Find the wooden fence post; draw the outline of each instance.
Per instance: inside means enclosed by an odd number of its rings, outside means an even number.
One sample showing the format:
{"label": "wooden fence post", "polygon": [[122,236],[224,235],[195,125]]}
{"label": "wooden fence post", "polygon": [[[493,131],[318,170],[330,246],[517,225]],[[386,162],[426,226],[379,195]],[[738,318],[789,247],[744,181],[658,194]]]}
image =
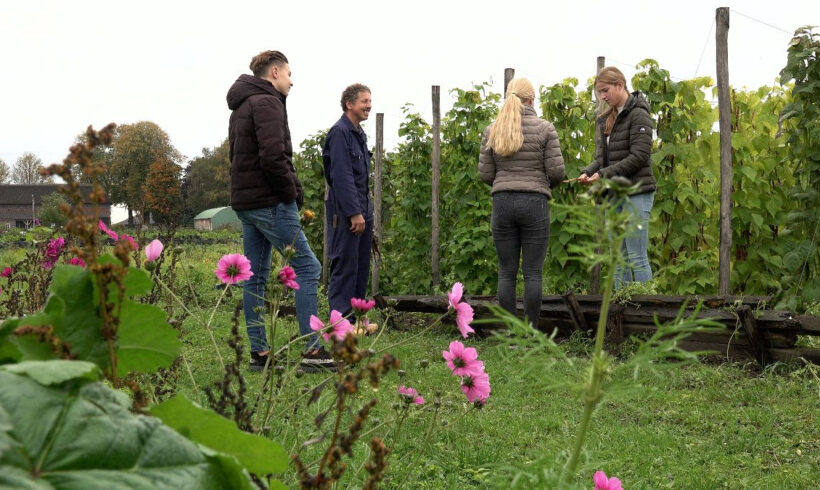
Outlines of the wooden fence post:
{"label": "wooden fence post", "polygon": [[440,283],[439,258],[439,196],[440,174],[440,86],[432,85],[432,103],[433,115],[432,134],[433,138],[432,155],[432,195],[431,210],[432,226],[431,249],[431,285],[434,289]]}
{"label": "wooden fence post", "polygon": [[514,68],[505,68],[504,73],[504,89],[503,87],[504,98],[506,98],[507,87],[509,83],[514,77],[515,72]]}
{"label": "wooden fence post", "polygon": [[718,294],[723,297],[728,296],[730,288],[730,256],[732,241],[731,216],[732,181],[731,114],[731,103],[729,87],[728,60],[729,7],[716,8],[716,63],[719,109],[720,153],[720,237],[719,260],[719,287]]}
{"label": "wooden fence post", "polygon": [[[383,173],[383,129],[384,113],[376,113],[376,136],[374,170],[374,208],[373,237],[377,245],[377,250],[381,251],[382,239],[382,195]],[[372,296],[379,294],[379,276],[381,260],[380,253],[373,254],[373,262],[371,270],[371,280]]]}
{"label": "wooden fence post", "polygon": [[[601,265],[596,263],[591,273],[590,284],[590,294],[600,294],[600,283]],[[594,141],[596,150],[601,143],[600,139],[601,129],[596,115],[595,131]],[[605,56],[598,56],[596,64],[596,76],[605,65]],[[593,93],[594,95],[593,100],[597,101],[597,92],[593,86]],[[601,253],[599,248],[596,252]],[[603,232],[599,229],[599,234]],[[596,113],[597,115],[597,107],[596,109]]]}

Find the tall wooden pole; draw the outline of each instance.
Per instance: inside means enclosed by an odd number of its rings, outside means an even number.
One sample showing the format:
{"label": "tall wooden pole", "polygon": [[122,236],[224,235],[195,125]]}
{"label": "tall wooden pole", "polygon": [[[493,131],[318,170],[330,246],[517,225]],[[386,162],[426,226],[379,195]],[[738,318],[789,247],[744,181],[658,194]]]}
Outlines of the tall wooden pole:
{"label": "tall wooden pole", "polygon": [[510,81],[514,78],[515,70],[512,68],[505,68],[504,75],[504,98],[506,98],[507,87]]}
{"label": "tall wooden pole", "polygon": [[[600,281],[601,265],[596,263],[591,273],[590,284],[590,294],[600,294]],[[596,150],[601,146],[601,125],[596,116],[595,131],[594,141]],[[598,56],[596,64],[596,76],[605,66],[605,56]],[[593,87],[594,100],[597,102],[598,99],[595,87]],[[598,233],[602,232],[599,228]],[[597,107],[596,109],[596,115],[597,113]]]}
{"label": "tall wooden pole", "polygon": [[439,258],[439,195],[440,173],[440,86],[434,85],[432,88],[432,98],[433,120],[432,130],[433,136],[432,159],[432,205],[431,207],[432,221],[431,258],[432,286],[434,288],[440,283]]}
{"label": "tall wooden pole", "polygon": [[[384,113],[377,113],[376,118],[376,136],[374,170],[374,210],[373,235],[376,242],[380,249],[382,242],[382,195],[383,173],[383,129]],[[373,259],[373,264],[371,270],[371,280],[372,296],[379,293],[380,254],[374,254]]]}
{"label": "tall wooden pole", "polygon": [[732,242],[731,217],[732,182],[733,172],[732,168],[731,125],[731,103],[729,87],[728,60],[729,7],[716,8],[716,60],[719,113],[720,147],[720,174],[721,178],[720,195],[720,238],[719,261],[719,296],[728,296],[730,289],[730,257]]}

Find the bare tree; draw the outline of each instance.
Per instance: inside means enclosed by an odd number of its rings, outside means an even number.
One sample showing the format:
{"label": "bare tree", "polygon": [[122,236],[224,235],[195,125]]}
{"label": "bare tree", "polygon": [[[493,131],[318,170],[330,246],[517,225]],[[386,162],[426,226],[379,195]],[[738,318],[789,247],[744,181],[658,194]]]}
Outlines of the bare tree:
{"label": "bare tree", "polygon": [[32,153],[27,152],[18,158],[11,171],[11,179],[14,183],[21,184],[33,184],[48,183],[52,182],[51,177],[41,175],[40,169],[44,167],[42,160]]}

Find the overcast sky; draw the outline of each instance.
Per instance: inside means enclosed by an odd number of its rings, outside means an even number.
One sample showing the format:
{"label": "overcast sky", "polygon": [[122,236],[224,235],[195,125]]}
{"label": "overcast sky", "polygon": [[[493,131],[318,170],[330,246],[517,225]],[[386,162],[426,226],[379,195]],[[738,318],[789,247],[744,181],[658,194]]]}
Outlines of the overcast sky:
{"label": "overcast sky", "polygon": [[168,0],[131,2],[0,0],[0,51],[2,55],[0,83],[0,156],[10,167],[23,152],[33,152],[47,164],[63,159],[75,136],[91,123],[96,129],[112,121],[120,124],[151,120],[167,131],[174,145],[189,159],[201,155],[201,148],[217,146],[226,137],[229,114],[224,95],[238,75],[247,72],[251,57],[264,49],[281,49],[290,60],[294,85],[287,102],[294,145],[311,134],[329,127],[341,114],[339,100],[342,89],[352,82],[363,82],[372,88],[373,114],[364,126],[373,144],[376,111],[385,113],[385,147],[395,147],[404,104],[410,102],[430,121],[430,85],[441,85],[443,110],[451,106],[449,90],[487,81],[501,93],[504,67],[512,67],[538,85],[556,83],[569,76],[587,80],[593,74],[599,54],[631,76],[638,61],[653,57],[676,78],[715,76],[715,8],[732,7],[729,35],[729,76],[734,87],[773,84],[786,59],[786,47],[796,27],[820,23],[820,2],[809,0],[684,1],[606,1],[533,2],[421,0],[405,2],[359,0],[354,2],[277,1],[183,2]]}

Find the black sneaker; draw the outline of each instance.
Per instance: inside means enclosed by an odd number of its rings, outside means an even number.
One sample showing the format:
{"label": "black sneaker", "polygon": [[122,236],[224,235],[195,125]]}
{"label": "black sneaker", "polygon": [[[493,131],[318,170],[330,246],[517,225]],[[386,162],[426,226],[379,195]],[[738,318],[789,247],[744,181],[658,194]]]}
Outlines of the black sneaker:
{"label": "black sneaker", "polygon": [[249,364],[249,369],[252,371],[261,371],[265,366],[268,360],[268,354],[261,355],[257,352],[251,352],[251,358]]}
{"label": "black sneaker", "polygon": [[307,373],[312,373],[326,370],[331,371],[337,369],[337,365],[330,354],[322,346],[304,353],[300,365],[302,370]]}

